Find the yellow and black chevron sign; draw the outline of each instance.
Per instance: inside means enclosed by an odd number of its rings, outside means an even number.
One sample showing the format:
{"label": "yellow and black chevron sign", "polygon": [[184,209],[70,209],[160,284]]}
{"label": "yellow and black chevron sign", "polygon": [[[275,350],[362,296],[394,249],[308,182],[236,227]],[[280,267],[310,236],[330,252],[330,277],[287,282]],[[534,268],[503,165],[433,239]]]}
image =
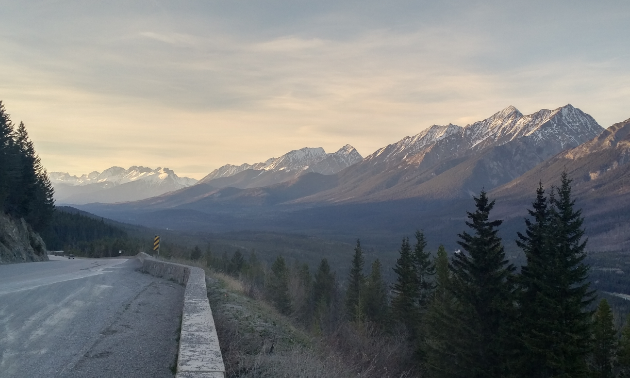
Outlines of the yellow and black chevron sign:
{"label": "yellow and black chevron sign", "polygon": [[154,242],[153,251],[158,251],[160,246],[160,239],[159,235],[156,235],[154,238]]}

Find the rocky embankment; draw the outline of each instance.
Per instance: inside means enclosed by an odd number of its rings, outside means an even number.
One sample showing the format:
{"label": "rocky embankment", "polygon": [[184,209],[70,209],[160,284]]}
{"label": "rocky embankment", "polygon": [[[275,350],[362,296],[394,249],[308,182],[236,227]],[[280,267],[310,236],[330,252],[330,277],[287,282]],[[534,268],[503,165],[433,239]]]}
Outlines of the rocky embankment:
{"label": "rocky embankment", "polygon": [[29,225],[22,219],[16,220],[4,214],[0,214],[0,264],[25,262],[42,261],[48,260],[45,243],[39,235],[33,231]]}

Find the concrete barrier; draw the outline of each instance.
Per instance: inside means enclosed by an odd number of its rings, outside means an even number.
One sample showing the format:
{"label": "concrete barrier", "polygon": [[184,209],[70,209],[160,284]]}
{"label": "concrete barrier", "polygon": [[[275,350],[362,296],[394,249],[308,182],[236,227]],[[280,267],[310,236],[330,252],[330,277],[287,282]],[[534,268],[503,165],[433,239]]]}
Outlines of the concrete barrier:
{"label": "concrete barrier", "polygon": [[145,253],[140,253],[137,257],[142,263],[142,271],[155,276],[173,280],[186,286],[185,290],[176,378],[223,378],[226,374],[215,326],[207,296],[204,271],[200,268],[166,262],[154,259]]}

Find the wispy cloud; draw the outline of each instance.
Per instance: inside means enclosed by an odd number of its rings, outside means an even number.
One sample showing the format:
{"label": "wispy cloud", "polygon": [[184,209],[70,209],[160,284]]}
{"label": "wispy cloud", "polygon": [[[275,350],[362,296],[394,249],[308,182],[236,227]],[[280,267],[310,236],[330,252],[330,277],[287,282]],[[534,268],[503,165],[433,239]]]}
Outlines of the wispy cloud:
{"label": "wispy cloud", "polygon": [[525,113],[570,103],[592,114],[604,127],[627,117],[630,71],[627,67],[630,49],[624,37],[630,6],[618,3],[614,10],[574,1],[570,7],[547,3],[548,12],[539,12],[543,3],[518,4],[461,2],[397,2],[386,5],[376,1],[299,3],[277,2],[253,4],[245,10],[234,3],[185,2],[118,2],[105,9],[95,4],[76,0],[59,3],[38,2],[24,7],[6,6],[0,20],[0,96],[15,119],[25,120],[48,169],[78,173],[120,165],[170,166],[179,173],[199,177],[222,164],[260,161],[303,146],[320,146],[332,151],[349,142],[364,154],[435,124],[466,123],[479,120],[512,103]]}

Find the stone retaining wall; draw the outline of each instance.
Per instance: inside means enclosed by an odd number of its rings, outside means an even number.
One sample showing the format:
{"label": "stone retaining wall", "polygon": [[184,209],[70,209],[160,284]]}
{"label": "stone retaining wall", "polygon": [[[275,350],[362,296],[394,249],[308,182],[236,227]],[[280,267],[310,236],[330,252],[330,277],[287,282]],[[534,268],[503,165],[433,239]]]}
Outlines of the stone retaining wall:
{"label": "stone retaining wall", "polygon": [[212,314],[208,300],[204,271],[200,268],[166,262],[154,259],[145,253],[140,253],[137,258],[142,261],[142,271],[155,276],[173,280],[186,286],[185,290],[176,378],[224,378],[225,370]]}

